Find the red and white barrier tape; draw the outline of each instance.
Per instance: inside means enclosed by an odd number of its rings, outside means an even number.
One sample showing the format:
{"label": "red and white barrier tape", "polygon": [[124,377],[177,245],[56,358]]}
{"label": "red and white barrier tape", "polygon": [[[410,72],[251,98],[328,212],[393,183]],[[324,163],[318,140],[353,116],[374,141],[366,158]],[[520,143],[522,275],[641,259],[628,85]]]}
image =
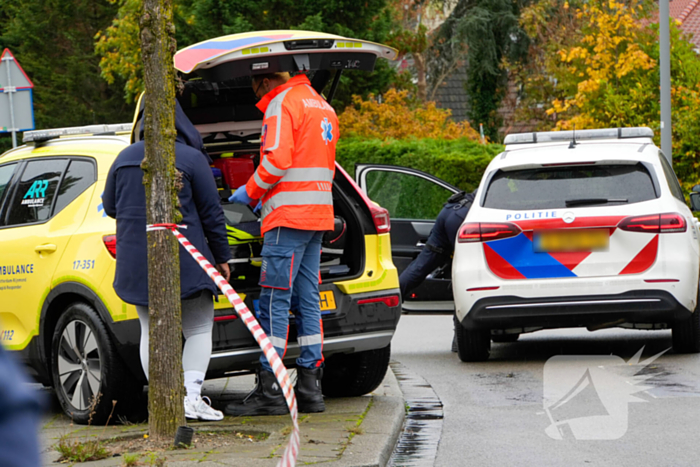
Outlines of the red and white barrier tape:
{"label": "red and white barrier tape", "polygon": [[298,409],[295,394],[286,368],[271,342],[243,301],[226,280],[206,258],[178,231],[178,227],[183,228],[187,227],[170,224],[154,224],[147,227],[147,231],[162,230],[170,230],[184,247],[192,256],[226,296],[259,345],[271,366],[278,382],[283,391],[289,409],[293,427],[290,438],[283,455],[279,462],[277,467],[295,467],[300,445],[300,438],[298,422]]}

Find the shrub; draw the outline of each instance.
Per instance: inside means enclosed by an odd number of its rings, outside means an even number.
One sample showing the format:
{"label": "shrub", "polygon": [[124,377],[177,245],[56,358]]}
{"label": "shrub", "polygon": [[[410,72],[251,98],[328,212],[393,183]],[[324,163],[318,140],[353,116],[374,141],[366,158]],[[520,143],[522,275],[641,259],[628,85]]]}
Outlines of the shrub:
{"label": "shrub", "polygon": [[[472,191],[478,187],[485,169],[495,155],[502,151],[503,146],[495,144],[481,144],[466,138],[452,140],[430,139],[391,140],[383,141],[378,139],[340,138],[337,149],[337,161],[354,177],[356,164],[378,164],[408,167],[426,172],[468,192]],[[370,172],[367,179],[367,191],[370,198],[389,210],[392,218],[419,219],[434,219],[449,196],[448,191],[422,179],[384,172]]]}
{"label": "shrub", "polygon": [[354,168],[356,163],[396,165],[417,169],[435,176],[465,191],[471,191],[477,188],[485,169],[492,159],[503,150],[504,146],[497,144],[483,144],[464,138],[452,140],[430,139],[390,140],[384,141],[377,139],[345,138],[340,137],[337,148],[337,161],[354,177]]}

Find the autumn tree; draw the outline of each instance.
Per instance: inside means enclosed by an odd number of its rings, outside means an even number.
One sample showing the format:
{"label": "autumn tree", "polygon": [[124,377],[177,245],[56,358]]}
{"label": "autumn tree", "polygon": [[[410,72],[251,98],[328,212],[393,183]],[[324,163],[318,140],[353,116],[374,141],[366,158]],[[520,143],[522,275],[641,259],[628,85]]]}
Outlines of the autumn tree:
{"label": "autumn tree", "polygon": [[578,44],[562,48],[557,52],[555,70],[560,96],[553,100],[547,111],[550,115],[557,114],[557,128],[564,128],[595,128],[608,125],[620,127],[623,122],[630,127],[650,120],[649,112],[654,107],[648,104],[640,106],[651,95],[658,95],[658,74],[655,81],[649,80],[656,65],[650,53],[656,38],[643,20],[647,15],[642,2],[634,0],[627,2],[611,0],[584,3],[575,13],[582,21]]}
{"label": "autumn tree", "polygon": [[[146,194],[147,224],[176,223],[180,216],[175,205],[177,199],[175,159],[175,91],[173,57],[176,47],[172,17],[172,4],[170,0],[143,0],[143,8],[140,20],[140,33],[144,81],[146,91],[144,116],[145,128],[145,157],[142,164]],[[172,440],[178,427],[185,423],[181,349],[181,315],[179,265],[179,246],[174,236],[167,230],[148,231],[148,271],[150,328],[149,371],[149,432],[152,437],[161,440]]]}
{"label": "autumn tree", "polygon": [[392,89],[384,93],[382,102],[371,94],[368,99],[364,100],[359,96],[355,96],[353,105],[347,107],[339,117],[341,135],[345,137],[355,137],[384,140],[388,139],[429,138],[447,140],[465,138],[477,141],[480,135],[466,122],[456,123],[450,119],[451,111],[443,109],[438,109],[434,102],[424,102],[419,99],[410,96],[407,90],[399,91]]}
{"label": "autumn tree", "polygon": [[[529,106],[529,115],[538,115],[532,108],[541,106],[546,115],[539,114],[544,127],[561,129],[630,126],[648,126],[659,131],[660,114],[658,25],[655,21],[655,4],[640,0],[597,0],[565,3],[563,9],[557,9],[555,0],[541,0],[524,12],[522,20],[534,43],[539,42],[540,50],[550,52],[537,56],[538,67],[522,81],[525,98],[521,102],[523,106]],[[700,181],[700,119],[697,110],[700,105],[700,61],[687,37],[680,32],[675,22],[671,20],[671,71],[674,168],[686,190]],[[558,24],[562,29],[547,40],[545,31],[555,29]]]}

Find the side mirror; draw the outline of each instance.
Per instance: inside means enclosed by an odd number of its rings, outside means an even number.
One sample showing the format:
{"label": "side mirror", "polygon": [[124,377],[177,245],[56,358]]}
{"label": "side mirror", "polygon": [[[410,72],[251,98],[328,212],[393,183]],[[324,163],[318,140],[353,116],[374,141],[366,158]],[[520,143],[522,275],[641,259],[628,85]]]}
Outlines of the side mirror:
{"label": "side mirror", "polygon": [[692,189],[692,192],[696,192],[700,193],[700,184],[697,184],[699,185],[695,185]]}
{"label": "side mirror", "polygon": [[695,191],[689,194],[692,212],[700,212],[700,192],[695,192]]}

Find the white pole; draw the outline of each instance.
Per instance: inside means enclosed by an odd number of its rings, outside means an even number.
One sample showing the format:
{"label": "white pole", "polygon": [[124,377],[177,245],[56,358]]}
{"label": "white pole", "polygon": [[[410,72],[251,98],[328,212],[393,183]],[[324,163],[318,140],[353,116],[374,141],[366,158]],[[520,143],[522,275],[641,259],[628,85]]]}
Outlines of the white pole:
{"label": "white pole", "polygon": [[13,94],[16,90],[12,86],[11,80],[10,65],[9,61],[13,60],[13,56],[9,55],[1,59],[4,61],[8,61],[7,68],[7,87],[4,89],[8,92],[9,100],[10,111],[11,121],[11,127],[13,148],[17,148],[16,129],[13,102]]}
{"label": "white pole", "polygon": [[659,0],[659,19],[660,23],[659,32],[660,62],[660,87],[661,93],[660,97],[661,113],[661,149],[671,165],[672,163],[672,129],[671,106],[670,62],[670,37],[669,14],[669,0]]}

